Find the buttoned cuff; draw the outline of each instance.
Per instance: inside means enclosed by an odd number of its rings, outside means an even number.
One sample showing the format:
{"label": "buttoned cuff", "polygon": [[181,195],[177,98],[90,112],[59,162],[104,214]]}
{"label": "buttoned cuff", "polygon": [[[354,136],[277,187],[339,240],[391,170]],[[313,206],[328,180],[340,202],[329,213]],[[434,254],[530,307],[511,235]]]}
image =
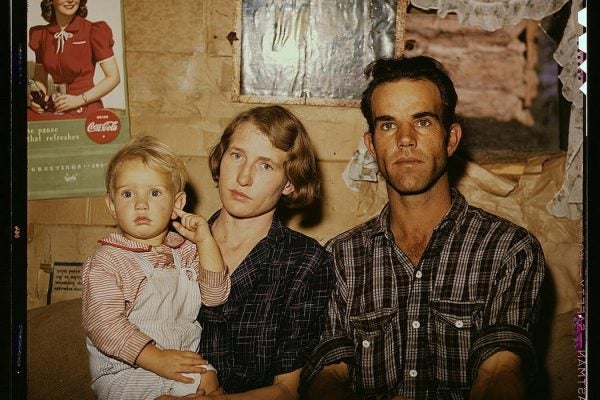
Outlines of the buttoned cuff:
{"label": "buttoned cuff", "polygon": [[207,270],[203,268],[200,268],[199,282],[204,286],[209,287],[222,287],[227,278],[228,274],[226,270],[218,272],[214,271]]}
{"label": "buttoned cuff", "polygon": [[130,337],[125,344],[122,349],[117,356],[125,362],[132,366],[136,364],[135,363],[139,355],[149,342],[153,342],[153,339],[140,331],[138,331]]}
{"label": "buttoned cuff", "polygon": [[345,337],[336,336],[334,337],[323,339],[315,349],[311,355],[308,362],[302,370],[299,389],[301,396],[306,395],[309,383],[324,366],[341,362],[353,365],[354,345],[352,341]]}
{"label": "buttoned cuff", "polygon": [[535,350],[529,334],[525,329],[515,326],[492,326],[485,330],[473,343],[470,350],[467,368],[471,383],[475,380],[478,371],[483,362],[488,358],[494,354],[501,351],[510,351],[520,356],[522,364],[522,370],[525,378],[531,380],[535,375],[537,368],[537,364]]}
{"label": "buttoned cuff", "polygon": [[199,283],[201,294],[202,304],[211,307],[217,306],[223,304],[229,296],[231,288],[231,282],[230,277],[227,271],[216,272],[214,271],[208,271],[201,268],[200,270]]}

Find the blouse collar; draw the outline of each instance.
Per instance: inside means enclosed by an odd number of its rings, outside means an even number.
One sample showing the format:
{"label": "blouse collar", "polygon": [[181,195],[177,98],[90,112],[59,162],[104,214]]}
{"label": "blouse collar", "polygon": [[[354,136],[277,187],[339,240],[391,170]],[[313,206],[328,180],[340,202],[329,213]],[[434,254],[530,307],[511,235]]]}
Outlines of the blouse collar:
{"label": "blouse collar", "polygon": [[[99,240],[98,243],[123,249],[135,252],[145,252],[152,251],[152,249],[159,246],[154,246],[137,242],[127,238],[120,233],[115,232]],[[170,248],[178,248],[182,246],[186,239],[177,233],[173,232],[169,232],[161,246],[166,246]]]}

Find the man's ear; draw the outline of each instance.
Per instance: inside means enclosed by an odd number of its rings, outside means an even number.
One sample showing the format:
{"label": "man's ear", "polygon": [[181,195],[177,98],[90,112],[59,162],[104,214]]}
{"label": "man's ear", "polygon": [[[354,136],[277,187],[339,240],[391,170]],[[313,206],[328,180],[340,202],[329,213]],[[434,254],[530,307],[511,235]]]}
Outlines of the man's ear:
{"label": "man's ear", "polygon": [[109,194],[106,194],[105,197],[105,202],[108,209],[113,219],[116,219],[116,213],[114,204]]}
{"label": "man's ear", "polygon": [[[182,191],[175,194],[174,208],[183,209],[186,203],[186,193]],[[178,217],[177,216],[173,210],[172,214],[171,219],[175,219]]]}
{"label": "man's ear", "polygon": [[363,140],[366,147],[368,151],[373,158],[374,159],[376,159],[375,149],[374,147],[373,138],[373,134],[367,131],[363,135]]}
{"label": "man's ear", "polygon": [[462,137],[462,128],[459,123],[453,123],[448,134],[447,149],[448,157],[453,155],[457,149]]}
{"label": "man's ear", "polygon": [[283,196],[289,195],[290,194],[295,191],[295,187],[293,183],[291,181],[287,181],[287,182],[281,192]]}

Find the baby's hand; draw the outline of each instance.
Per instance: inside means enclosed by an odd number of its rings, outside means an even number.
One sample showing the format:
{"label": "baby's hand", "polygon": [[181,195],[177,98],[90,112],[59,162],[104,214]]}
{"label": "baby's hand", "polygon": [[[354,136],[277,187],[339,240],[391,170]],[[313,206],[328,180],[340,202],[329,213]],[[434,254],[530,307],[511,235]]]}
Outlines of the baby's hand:
{"label": "baby's hand", "polygon": [[173,221],[173,225],[178,233],[194,243],[199,243],[212,236],[211,235],[210,229],[206,220],[202,217],[198,215],[186,212],[178,208],[174,208],[174,212],[180,219],[180,221]]}
{"label": "baby's hand", "polygon": [[142,353],[139,355],[146,358],[140,359],[138,355],[138,365],[159,375],[165,378],[185,383],[193,383],[194,379],[184,374],[197,373],[204,374],[206,371],[206,366],[207,362],[201,356],[194,352],[188,351],[182,351],[171,349],[157,349],[151,349],[152,353]]}

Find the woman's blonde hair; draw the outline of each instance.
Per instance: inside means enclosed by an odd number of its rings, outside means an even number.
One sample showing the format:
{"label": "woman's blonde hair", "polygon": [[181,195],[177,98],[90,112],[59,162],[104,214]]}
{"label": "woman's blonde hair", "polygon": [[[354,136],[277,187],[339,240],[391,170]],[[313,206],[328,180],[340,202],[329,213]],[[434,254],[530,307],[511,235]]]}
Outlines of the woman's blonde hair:
{"label": "woman's blonde hair", "polygon": [[245,122],[251,123],[268,138],[274,147],[287,153],[287,159],[284,163],[285,176],[294,186],[294,192],[281,198],[282,203],[289,208],[296,208],[305,206],[310,204],[321,196],[321,186],[320,175],[317,165],[315,152],[310,138],[302,122],[289,110],[281,106],[273,105],[274,106],[255,107],[236,115],[223,132],[218,143],[210,150],[209,165],[214,181],[218,183],[221,161],[230,143],[231,137],[238,126]]}
{"label": "woman's blonde hair", "polygon": [[112,157],[107,167],[105,177],[105,183],[108,194],[112,197],[114,189],[114,182],[116,175],[124,162],[134,160],[141,160],[145,165],[171,175],[171,179],[175,192],[179,192],[183,191],[188,179],[188,175],[184,164],[180,157],[175,154],[170,148],[155,137],[151,136],[134,136]]}

